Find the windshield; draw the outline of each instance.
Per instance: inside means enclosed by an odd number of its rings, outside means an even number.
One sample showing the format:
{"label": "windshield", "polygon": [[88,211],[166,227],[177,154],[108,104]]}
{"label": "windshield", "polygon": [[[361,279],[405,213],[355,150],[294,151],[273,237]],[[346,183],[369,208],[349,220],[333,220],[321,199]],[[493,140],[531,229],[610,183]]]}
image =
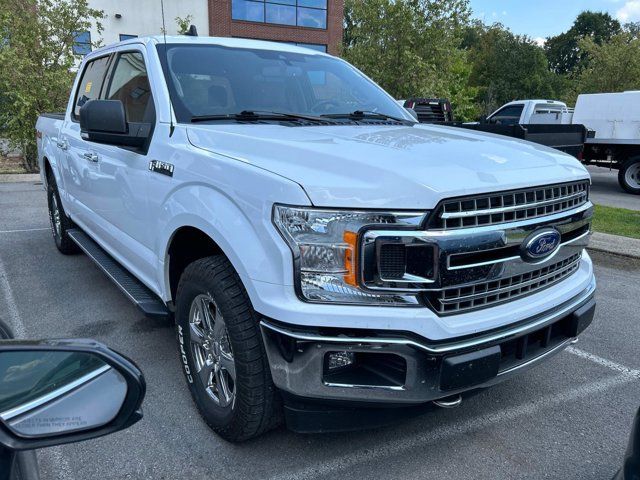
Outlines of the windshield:
{"label": "windshield", "polygon": [[373,112],[413,120],[411,116],[380,88],[347,63],[333,57],[315,54],[311,51],[307,54],[255,49],[233,48],[214,45],[193,45],[171,44],[166,46],[167,56],[163,53],[165,46],[160,44],[158,48],[171,93],[171,99],[179,122],[189,122],[193,117],[236,114],[244,111],[259,112],[276,112],[317,116],[322,115],[347,114],[356,111]]}

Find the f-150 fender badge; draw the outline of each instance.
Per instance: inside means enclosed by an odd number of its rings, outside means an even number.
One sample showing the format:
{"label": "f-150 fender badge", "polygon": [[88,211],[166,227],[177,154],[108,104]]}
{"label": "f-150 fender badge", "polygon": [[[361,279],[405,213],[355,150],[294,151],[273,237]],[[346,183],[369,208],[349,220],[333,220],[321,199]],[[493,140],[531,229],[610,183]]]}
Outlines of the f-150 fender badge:
{"label": "f-150 fender badge", "polygon": [[151,160],[149,166],[149,170],[158,173],[172,177],[174,172],[174,165],[169,163],[163,162],[156,160]]}

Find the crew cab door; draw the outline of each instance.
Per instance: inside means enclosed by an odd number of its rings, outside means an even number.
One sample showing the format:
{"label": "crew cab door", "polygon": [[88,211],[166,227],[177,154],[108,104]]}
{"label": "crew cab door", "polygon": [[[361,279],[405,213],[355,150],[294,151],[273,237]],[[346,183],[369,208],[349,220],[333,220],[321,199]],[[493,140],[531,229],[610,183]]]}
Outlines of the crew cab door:
{"label": "crew cab door", "polygon": [[84,66],[75,90],[72,94],[72,101],[60,131],[57,145],[61,152],[60,171],[63,177],[66,192],[65,199],[69,201],[64,207],[79,223],[91,224],[91,207],[95,202],[93,191],[97,173],[96,165],[89,159],[90,147],[80,138],[79,112],[82,106],[89,101],[101,98],[101,94],[107,73],[113,57],[108,54],[97,58],[89,60]]}
{"label": "crew cab door", "polygon": [[[94,214],[95,226],[99,236],[120,256],[119,260],[142,280],[148,280],[153,274],[154,256],[148,246],[152,244],[148,210],[148,180],[150,160],[147,155],[147,148],[140,149],[89,142],[85,142],[88,150],[93,157],[90,161],[95,163],[97,180],[94,184],[91,208]],[[116,52],[110,72],[105,84],[103,98],[107,100],[119,100],[123,103],[127,122],[155,124],[156,118],[156,111],[143,50],[128,46],[126,50]]]}

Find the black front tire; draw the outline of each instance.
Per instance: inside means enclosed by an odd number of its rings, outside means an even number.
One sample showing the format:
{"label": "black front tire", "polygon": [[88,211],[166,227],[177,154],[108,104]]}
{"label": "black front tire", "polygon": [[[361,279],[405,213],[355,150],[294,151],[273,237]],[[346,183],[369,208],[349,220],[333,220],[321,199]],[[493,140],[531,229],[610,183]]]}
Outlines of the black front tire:
{"label": "black front tire", "polygon": [[640,195],[640,157],[634,157],[625,161],[622,165],[618,173],[618,178],[620,186],[629,193],[633,194]]}
{"label": "black front tire", "polygon": [[56,182],[54,175],[50,173],[47,177],[47,199],[48,203],[49,217],[52,233],[56,246],[60,252],[66,255],[77,254],[80,250],[76,243],[68,236],[68,231],[76,227],[72,220],[68,217],[61,202]]}
{"label": "black front tire", "polygon": [[[238,275],[226,257],[222,254],[197,260],[187,267],[181,277],[176,296],[176,319],[180,356],[189,389],[199,411],[208,425],[223,438],[232,442],[240,442],[260,435],[281,423],[282,409],[279,395],[273,383],[259,325],[259,316],[253,309],[247,294]],[[197,335],[192,328],[194,303],[204,296],[209,296],[223,318],[235,367],[235,399],[230,405],[222,406],[211,398],[210,389],[201,378],[196,357],[200,355],[196,350],[201,347],[191,338]]]}

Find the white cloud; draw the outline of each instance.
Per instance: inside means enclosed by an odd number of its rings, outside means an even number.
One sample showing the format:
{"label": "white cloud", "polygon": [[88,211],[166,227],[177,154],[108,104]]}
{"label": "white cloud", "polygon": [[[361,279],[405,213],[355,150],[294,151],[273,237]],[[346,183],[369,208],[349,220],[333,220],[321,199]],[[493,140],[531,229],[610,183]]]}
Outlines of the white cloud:
{"label": "white cloud", "polygon": [[533,39],[534,43],[543,48],[546,42],[546,39],[542,37],[536,37],[534,38]]}
{"label": "white cloud", "polygon": [[640,21],[640,0],[627,0],[623,7],[616,12],[616,16],[620,21],[625,22]]}

